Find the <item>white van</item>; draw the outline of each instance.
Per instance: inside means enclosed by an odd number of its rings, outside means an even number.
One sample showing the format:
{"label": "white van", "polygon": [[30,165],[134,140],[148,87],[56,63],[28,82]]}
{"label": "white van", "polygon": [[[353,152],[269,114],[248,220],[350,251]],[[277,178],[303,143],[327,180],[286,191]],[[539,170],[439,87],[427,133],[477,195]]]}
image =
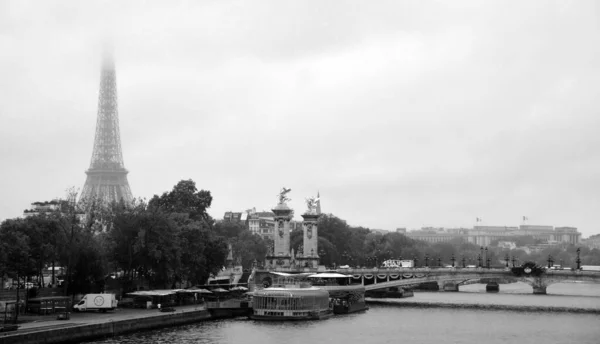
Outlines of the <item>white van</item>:
{"label": "white van", "polygon": [[105,312],[108,310],[115,310],[117,306],[118,301],[116,299],[114,294],[86,294],[77,304],[73,306],[73,311],[78,311],[99,310]]}

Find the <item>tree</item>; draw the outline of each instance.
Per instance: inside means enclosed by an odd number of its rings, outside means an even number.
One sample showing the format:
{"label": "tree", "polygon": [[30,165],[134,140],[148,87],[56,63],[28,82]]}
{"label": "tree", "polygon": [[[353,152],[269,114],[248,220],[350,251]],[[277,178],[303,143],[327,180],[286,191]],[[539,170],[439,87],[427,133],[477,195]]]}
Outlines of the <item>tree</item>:
{"label": "tree", "polygon": [[185,213],[189,214],[190,219],[197,220],[203,220],[207,221],[210,220],[206,211],[210,206],[212,202],[212,197],[209,191],[202,190],[198,191],[195,182],[191,180],[182,180],[175,185],[172,191],[163,193],[160,197],[156,195],[149,201],[149,206],[163,209],[166,213]]}
{"label": "tree", "polygon": [[223,237],[229,239],[235,238],[241,235],[243,233],[248,231],[244,223],[231,221],[220,221],[214,224],[214,230],[215,234]]}
{"label": "tree", "polygon": [[239,260],[243,268],[248,269],[252,267],[254,260],[259,261],[263,260],[267,253],[267,244],[260,235],[251,233],[249,231],[245,231],[232,240],[232,247],[234,254],[234,259]]}

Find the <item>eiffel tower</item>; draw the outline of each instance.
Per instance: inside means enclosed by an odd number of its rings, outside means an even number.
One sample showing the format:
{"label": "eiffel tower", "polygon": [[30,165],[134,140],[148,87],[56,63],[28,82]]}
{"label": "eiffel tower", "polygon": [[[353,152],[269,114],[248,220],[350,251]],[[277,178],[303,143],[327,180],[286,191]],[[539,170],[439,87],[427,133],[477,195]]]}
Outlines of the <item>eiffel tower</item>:
{"label": "eiffel tower", "polygon": [[95,137],[90,167],[86,172],[87,178],[81,196],[81,200],[100,201],[106,204],[123,200],[126,204],[132,202],[133,198],[127,178],[128,171],[124,167],[121,146],[118,116],[118,109],[115,66],[112,58],[105,56],[102,66]]}

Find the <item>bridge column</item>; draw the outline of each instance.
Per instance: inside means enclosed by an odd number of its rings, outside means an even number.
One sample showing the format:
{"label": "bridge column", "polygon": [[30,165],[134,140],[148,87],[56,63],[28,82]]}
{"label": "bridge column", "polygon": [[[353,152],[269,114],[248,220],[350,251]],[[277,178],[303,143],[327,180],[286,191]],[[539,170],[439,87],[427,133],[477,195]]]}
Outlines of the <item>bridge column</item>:
{"label": "bridge column", "polygon": [[486,285],[486,292],[499,292],[499,290],[500,288],[498,283],[494,281],[490,282],[489,281]]}
{"label": "bridge column", "polygon": [[535,277],[533,280],[532,286],[533,290],[533,294],[541,295],[545,295],[547,294],[546,289],[547,291],[548,282],[545,278],[541,277]]}
{"label": "bridge column", "polygon": [[459,291],[459,287],[457,283],[447,282],[443,284],[443,290],[447,292],[457,292]]}

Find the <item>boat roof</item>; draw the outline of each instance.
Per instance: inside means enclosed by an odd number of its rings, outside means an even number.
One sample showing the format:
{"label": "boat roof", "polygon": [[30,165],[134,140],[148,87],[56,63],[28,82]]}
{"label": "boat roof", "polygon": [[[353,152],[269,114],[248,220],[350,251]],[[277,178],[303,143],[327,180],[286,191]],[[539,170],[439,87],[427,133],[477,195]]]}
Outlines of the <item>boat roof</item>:
{"label": "boat roof", "polygon": [[351,277],[350,275],[346,275],[338,273],[321,273],[319,274],[315,274],[307,276],[309,278],[347,278]]}
{"label": "boat roof", "polygon": [[329,295],[327,291],[323,289],[315,287],[308,287],[304,288],[298,287],[287,288],[279,287],[271,287],[266,289],[258,290],[254,291],[253,296],[277,296],[290,297],[296,295]]}

